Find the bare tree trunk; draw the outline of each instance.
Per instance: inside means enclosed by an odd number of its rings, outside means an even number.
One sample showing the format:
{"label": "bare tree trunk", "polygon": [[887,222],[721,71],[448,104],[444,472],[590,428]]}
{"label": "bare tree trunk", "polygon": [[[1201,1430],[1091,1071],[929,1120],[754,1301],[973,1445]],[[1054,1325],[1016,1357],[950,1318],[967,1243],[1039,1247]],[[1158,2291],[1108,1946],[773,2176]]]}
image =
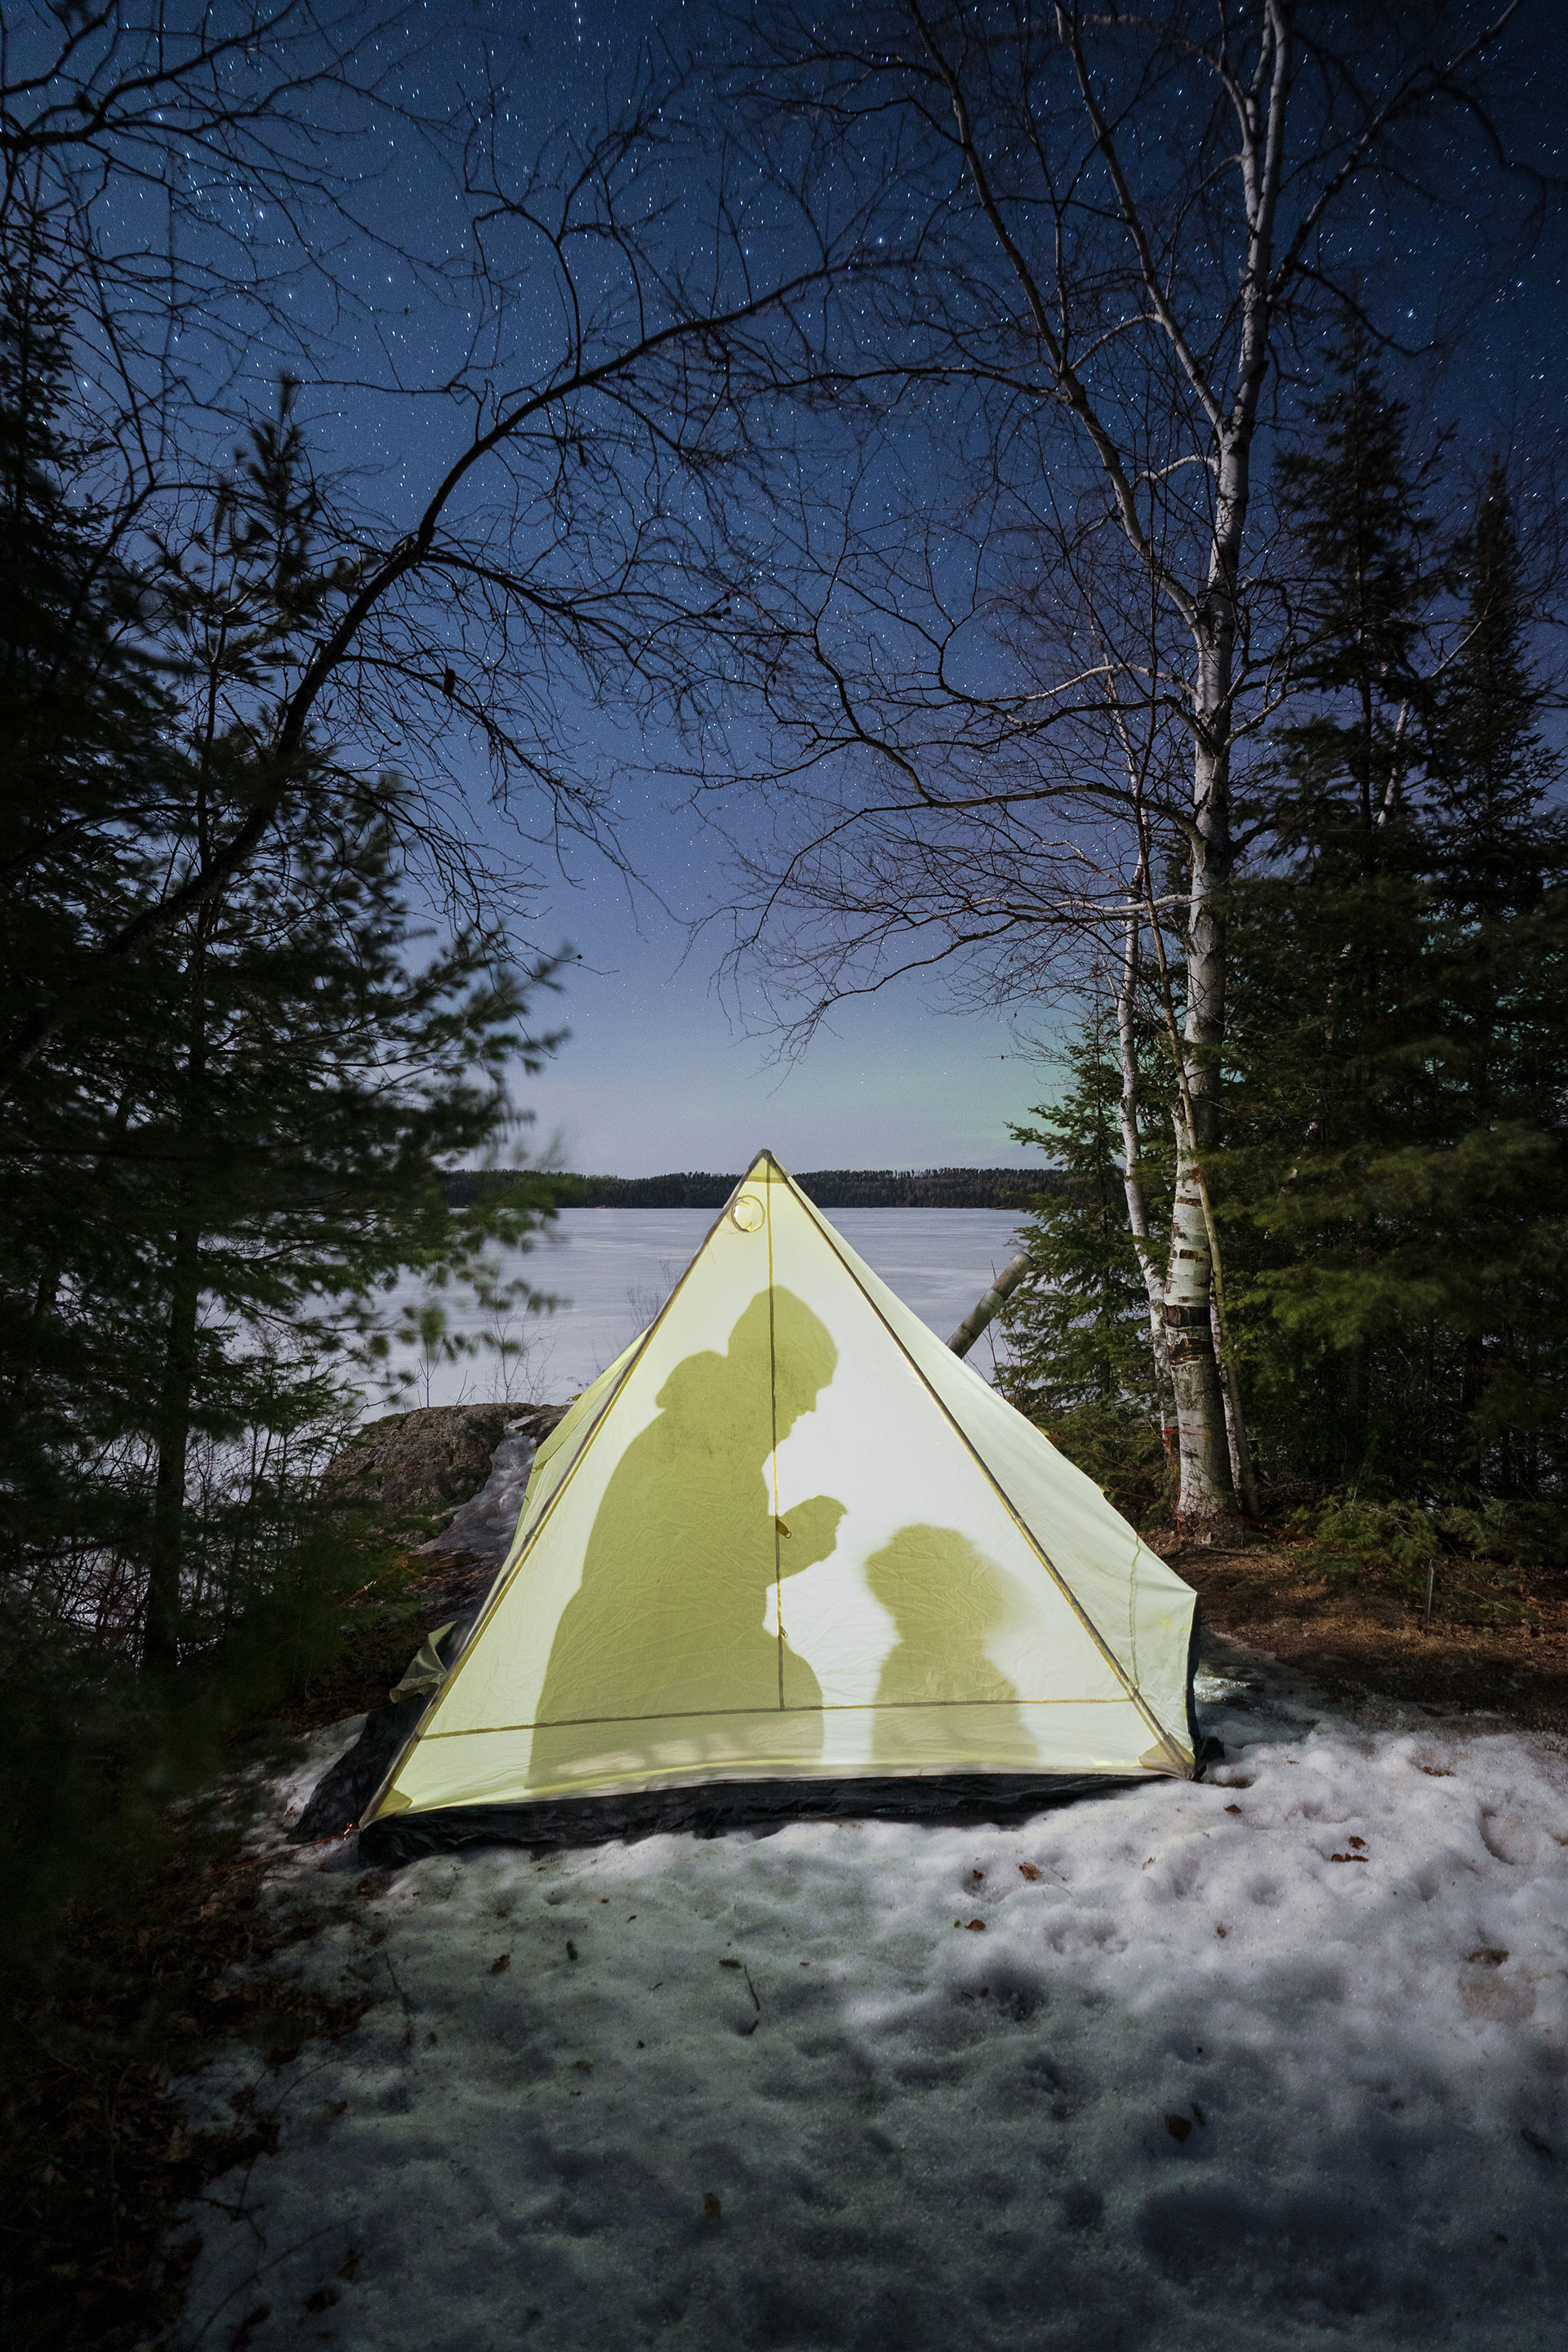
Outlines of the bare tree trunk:
{"label": "bare tree trunk", "polygon": [[1177,1161],[1164,1313],[1166,1344],[1177,1405],[1181,1477],[1178,1519],[1184,1531],[1206,1540],[1237,1516],[1222,1387],[1211,1322],[1212,1265],[1205,1206],[1184,1121],[1178,1115],[1174,1120]]}
{"label": "bare tree trunk", "polygon": [[[1123,1153],[1123,1187],[1131,1232],[1149,1303],[1151,1344],[1154,1360],[1163,1445],[1168,1461],[1176,1448],[1175,1407],[1164,1321],[1166,1286],[1150,1235],[1139,1129],[1140,1084],[1136,1045],[1135,997],[1141,922],[1131,912],[1124,924],[1122,961],[1116,992],[1116,1005],[1121,1088],[1118,1107]],[[1145,886],[1142,867],[1133,887],[1141,892]]]}
{"label": "bare tree trunk", "polygon": [[178,1663],[187,1466],[200,1289],[199,1235],[194,1224],[176,1229],[172,1253],[170,1301],[156,1433],[157,1454],[149,1572],[144,1612],[142,1659],[142,1672],[155,1675],[172,1670]]}
{"label": "bare tree trunk", "polygon": [[1026,1276],[1030,1262],[1026,1250],[1015,1256],[953,1332],[947,1344],[951,1350],[960,1358],[965,1355]]}

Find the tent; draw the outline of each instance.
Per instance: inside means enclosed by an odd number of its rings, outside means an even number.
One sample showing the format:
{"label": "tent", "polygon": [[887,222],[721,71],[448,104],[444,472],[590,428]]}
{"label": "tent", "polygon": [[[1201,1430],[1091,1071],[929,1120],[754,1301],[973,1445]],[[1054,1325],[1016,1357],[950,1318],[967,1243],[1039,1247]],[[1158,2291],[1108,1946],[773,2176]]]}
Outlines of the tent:
{"label": "tent", "polygon": [[369,1850],[390,1858],[468,1837],[558,1835],[562,1814],[615,1828],[662,1796],[668,1820],[720,1822],[782,1810],[865,1811],[967,1791],[995,1798],[1194,1770],[1189,1659],[1196,1596],[1047,1440],[935,1336],[858,1257],[767,1151],[748,1171],[657,1319],[578,1400],[539,1449],[509,1555],[454,1656],[422,1655],[415,1686],[431,1690],[360,1823]]}

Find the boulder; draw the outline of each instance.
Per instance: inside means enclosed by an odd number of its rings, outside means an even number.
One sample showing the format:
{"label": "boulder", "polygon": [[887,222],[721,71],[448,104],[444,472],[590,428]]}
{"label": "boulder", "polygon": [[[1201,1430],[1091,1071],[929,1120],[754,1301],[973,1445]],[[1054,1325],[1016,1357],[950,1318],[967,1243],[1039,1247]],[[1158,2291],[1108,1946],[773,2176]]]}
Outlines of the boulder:
{"label": "boulder", "polygon": [[487,1483],[458,1508],[441,1531],[420,1548],[423,1552],[458,1555],[494,1572],[510,1547],[538,1444],[564,1414],[564,1406],[525,1408],[509,1422],[494,1452]]}
{"label": "boulder", "polygon": [[510,1423],[525,1416],[529,1408],[500,1402],[416,1409],[385,1416],[363,1426],[332,1459],[323,1479],[323,1496],[336,1504],[384,1510],[390,1518],[445,1517],[486,1486],[494,1452]]}

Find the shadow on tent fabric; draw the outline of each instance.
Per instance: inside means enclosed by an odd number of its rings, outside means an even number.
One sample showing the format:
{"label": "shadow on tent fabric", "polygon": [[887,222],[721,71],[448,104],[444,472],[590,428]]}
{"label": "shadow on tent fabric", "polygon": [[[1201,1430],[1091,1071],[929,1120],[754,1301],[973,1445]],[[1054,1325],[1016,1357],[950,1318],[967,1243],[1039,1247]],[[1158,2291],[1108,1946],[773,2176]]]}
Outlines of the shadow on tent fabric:
{"label": "shadow on tent fabric", "polygon": [[[879,1708],[956,1702],[994,1706],[996,1745],[1000,1753],[1026,1751],[1028,1746],[1014,1684],[995,1667],[986,1652],[985,1641],[1005,1620],[1008,1594],[1006,1575],[955,1528],[913,1524],[901,1529],[867,1562],[867,1581],[873,1595],[894,1619],[898,1639],[883,1664],[875,1702]],[[892,1764],[904,1759],[898,1722],[891,1715],[879,1721],[873,1749],[874,1759]]]}
{"label": "shadow on tent fabric", "polygon": [[556,1786],[583,1754],[582,1727],[659,1716],[690,1717],[740,1710],[821,1707],[821,1690],[809,1666],[764,1625],[775,1575],[797,1573],[831,1552],[844,1505],[826,1496],[791,1507],[786,1538],[775,1519],[768,1458],[833,1378],[838,1353],[822,1321],[786,1288],[760,1291],[734,1323],[725,1354],[708,1349],[679,1361],[658,1391],[658,1416],[631,1442],[611,1475],[587,1542],[580,1587],[563,1611],[550,1652],[529,1771],[530,1786]]}

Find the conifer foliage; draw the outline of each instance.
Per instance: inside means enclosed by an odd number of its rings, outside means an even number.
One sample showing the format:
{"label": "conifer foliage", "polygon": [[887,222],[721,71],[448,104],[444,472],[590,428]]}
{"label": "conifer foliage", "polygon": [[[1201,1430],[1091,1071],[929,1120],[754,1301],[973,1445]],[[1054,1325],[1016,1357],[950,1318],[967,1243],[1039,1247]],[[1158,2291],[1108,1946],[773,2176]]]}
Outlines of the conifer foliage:
{"label": "conifer foliage", "polygon": [[[502,1141],[511,1120],[508,1072],[540,1061],[525,1023],[531,976],[482,925],[435,940],[416,925],[399,867],[400,783],[349,765],[318,735],[280,778],[270,767],[271,720],[300,635],[350,564],[331,547],[289,390],[200,497],[155,516],[98,504],[99,453],[71,431],[68,299],[42,249],[7,248],[0,299],[0,721],[8,787],[0,799],[0,1014],[11,1037],[32,1036],[0,1119],[0,1519],[8,1734],[0,1775],[5,1829],[37,1860],[52,1850],[43,1818],[70,1791],[58,1849],[65,1874],[95,1805],[108,1816],[168,1781],[164,1734],[190,1717],[191,1679],[268,1651],[263,1690],[302,1627],[328,1636],[363,1566],[350,1539],[322,1543],[313,1517],[313,1477],[387,1350],[384,1295],[404,1271],[484,1279],[498,1246],[523,1243],[545,1202],[527,1182],[455,1208],[443,1171]],[[263,792],[278,813],[258,855],[207,888],[207,859]],[[184,877],[193,883],[182,918],[138,931],[138,912]]]}
{"label": "conifer foliage", "polygon": [[[1409,416],[1353,327],[1331,356],[1324,388],[1278,484],[1298,646],[1291,693],[1239,812],[1252,847],[1226,904],[1232,980],[1218,1139],[1206,1167],[1225,1245],[1232,1341],[1263,1469],[1275,1481],[1450,1499],[1549,1500],[1568,1473],[1568,827],[1558,797],[1562,764],[1546,740],[1540,597],[1530,578],[1507,462],[1495,456],[1468,494],[1450,454],[1417,462]],[[1048,1414],[1075,1406],[1089,1365],[1095,1397],[1146,1433],[1156,1420],[1159,1377],[1121,1194],[1122,1138],[1106,1109],[1121,1083],[1097,1010],[1073,1049],[1068,1091],[1035,1134],[1073,1173],[1072,1189],[1036,1216],[1033,1244],[1048,1282],[1014,1307],[1015,1392]],[[1143,1027],[1155,1029],[1152,968],[1135,982]]]}

